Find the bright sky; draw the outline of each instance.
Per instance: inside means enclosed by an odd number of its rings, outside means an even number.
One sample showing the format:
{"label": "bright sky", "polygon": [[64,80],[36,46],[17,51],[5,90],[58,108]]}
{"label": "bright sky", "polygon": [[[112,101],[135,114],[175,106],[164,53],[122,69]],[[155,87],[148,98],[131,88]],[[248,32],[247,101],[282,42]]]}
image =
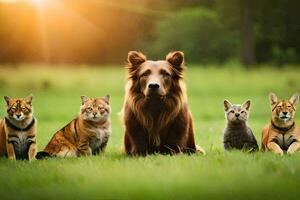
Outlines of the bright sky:
{"label": "bright sky", "polygon": [[50,0],[0,0],[0,3],[13,3],[22,2],[26,2],[33,5],[34,6],[38,7],[47,5],[48,4],[52,1]]}

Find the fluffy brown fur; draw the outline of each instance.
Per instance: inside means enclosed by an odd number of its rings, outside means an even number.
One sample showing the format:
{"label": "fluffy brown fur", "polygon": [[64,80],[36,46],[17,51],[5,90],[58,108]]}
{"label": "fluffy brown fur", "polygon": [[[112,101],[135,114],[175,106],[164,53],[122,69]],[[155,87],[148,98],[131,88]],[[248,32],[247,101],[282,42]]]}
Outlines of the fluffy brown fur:
{"label": "fluffy brown fur", "polygon": [[183,80],[184,62],[184,54],[178,51],[169,53],[166,57],[166,60],[155,61],[147,60],[145,55],[139,52],[131,51],[128,55],[128,62],[126,67],[128,71],[128,79],[126,87],[126,92],[123,110],[123,116],[126,130],[125,131],[124,144],[125,152],[130,155],[143,155],[155,153],[165,153],[170,154],[182,152],[187,153],[192,153],[196,152],[196,147],[194,139],[194,134],[192,118],[187,101],[185,85]]}
{"label": "fluffy brown fur", "polygon": [[25,98],[14,99],[6,96],[4,98],[7,104],[7,115],[4,120],[0,120],[0,156],[5,156],[12,160],[19,159],[25,159],[32,160],[35,156],[37,151],[36,138],[36,132],[37,122],[33,116],[32,95]]}
{"label": "fluffy brown fur", "polygon": [[60,130],[56,132],[48,144],[43,151],[38,153],[36,157],[37,159],[41,159],[45,157],[53,156],[62,157],[72,157],[93,155],[98,154],[104,151],[106,147],[111,131],[111,128],[109,116],[111,111],[109,104],[109,95],[102,98],[89,98],[85,96],[82,96],[82,105],[80,109],[80,113],[77,118],[76,118]]}

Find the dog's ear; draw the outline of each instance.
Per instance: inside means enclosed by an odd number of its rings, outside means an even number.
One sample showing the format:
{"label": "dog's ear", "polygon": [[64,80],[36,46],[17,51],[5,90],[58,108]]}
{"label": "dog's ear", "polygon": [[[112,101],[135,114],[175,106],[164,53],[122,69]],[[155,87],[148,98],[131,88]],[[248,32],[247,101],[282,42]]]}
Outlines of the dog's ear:
{"label": "dog's ear", "polygon": [[299,101],[299,95],[300,94],[296,93],[294,94],[293,95],[289,100],[291,104],[292,103],[295,109]]}
{"label": "dog's ear", "polygon": [[127,68],[131,70],[133,70],[137,68],[148,59],[146,57],[143,53],[135,51],[131,51],[128,53],[127,64]]}
{"label": "dog's ear", "polygon": [[271,108],[273,109],[273,107],[277,104],[278,100],[277,96],[273,93],[270,93],[269,96],[269,100]]}
{"label": "dog's ear", "polygon": [[184,69],[184,53],[180,51],[173,51],[175,52],[171,52],[166,56],[166,60],[176,69],[180,72]]}
{"label": "dog's ear", "polygon": [[84,95],[82,96],[81,97],[82,105],[84,105],[90,98]]}
{"label": "dog's ear", "polygon": [[224,100],[224,109],[226,113],[232,106],[232,105],[228,100]]}
{"label": "dog's ear", "polygon": [[252,101],[248,100],[247,101],[243,103],[242,107],[248,111],[249,111],[251,106],[251,102]]}

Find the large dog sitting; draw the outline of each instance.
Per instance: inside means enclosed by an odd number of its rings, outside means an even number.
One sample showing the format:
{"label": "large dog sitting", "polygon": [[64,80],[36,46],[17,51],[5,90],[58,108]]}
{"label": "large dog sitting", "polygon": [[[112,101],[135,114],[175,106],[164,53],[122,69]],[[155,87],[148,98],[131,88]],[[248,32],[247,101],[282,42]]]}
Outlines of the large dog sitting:
{"label": "large dog sitting", "polygon": [[269,97],[272,114],[271,120],[269,124],[263,128],[262,135],[262,149],[266,151],[271,151],[277,154],[283,155],[285,151],[289,154],[293,154],[300,149],[300,128],[296,123],[294,118],[296,109],[299,99],[299,95],[295,94],[288,100],[279,100],[275,94],[271,93]]}
{"label": "large dog sitting", "polygon": [[125,152],[130,155],[140,155],[144,156],[148,154],[158,153],[167,154],[172,154],[181,152],[186,153],[193,153],[197,150],[203,152],[202,148],[195,145],[192,117],[188,106],[184,81],[183,82],[184,60],[184,54],[178,51],[169,53],[165,60],[155,61],[147,60],[145,55],[139,52],[131,51],[128,55],[128,61],[127,65],[128,75],[128,81],[126,87],[126,93],[123,111],[125,127],[126,128],[124,142]]}

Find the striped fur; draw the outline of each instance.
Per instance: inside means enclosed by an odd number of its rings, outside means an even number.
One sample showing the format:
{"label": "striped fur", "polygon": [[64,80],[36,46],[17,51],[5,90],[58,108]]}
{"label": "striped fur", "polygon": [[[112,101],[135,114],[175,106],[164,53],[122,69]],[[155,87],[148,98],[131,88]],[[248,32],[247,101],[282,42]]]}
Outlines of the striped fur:
{"label": "striped fur", "polygon": [[56,132],[48,144],[45,148],[43,152],[39,152],[36,158],[39,159],[50,156],[63,157],[73,157],[93,155],[99,154],[105,150],[109,137],[111,133],[111,128],[110,121],[109,117],[111,110],[109,103],[109,95],[102,98],[89,98],[85,96],[81,96],[82,104],[78,117],[73,120],[60,130]]}
{"label": "striped fur", "polygon": [[9,97],[5,96],[4,98],[7,104],[7,115],[4,119],[0,120],[0,156],[5,156],[12,160],[21,159],[25,159],[32,160],[35,156],[37,151],[36,138],[37,123],[35,118],[33,116],[32,97],[31,95],[25,98],[13,99]]}

